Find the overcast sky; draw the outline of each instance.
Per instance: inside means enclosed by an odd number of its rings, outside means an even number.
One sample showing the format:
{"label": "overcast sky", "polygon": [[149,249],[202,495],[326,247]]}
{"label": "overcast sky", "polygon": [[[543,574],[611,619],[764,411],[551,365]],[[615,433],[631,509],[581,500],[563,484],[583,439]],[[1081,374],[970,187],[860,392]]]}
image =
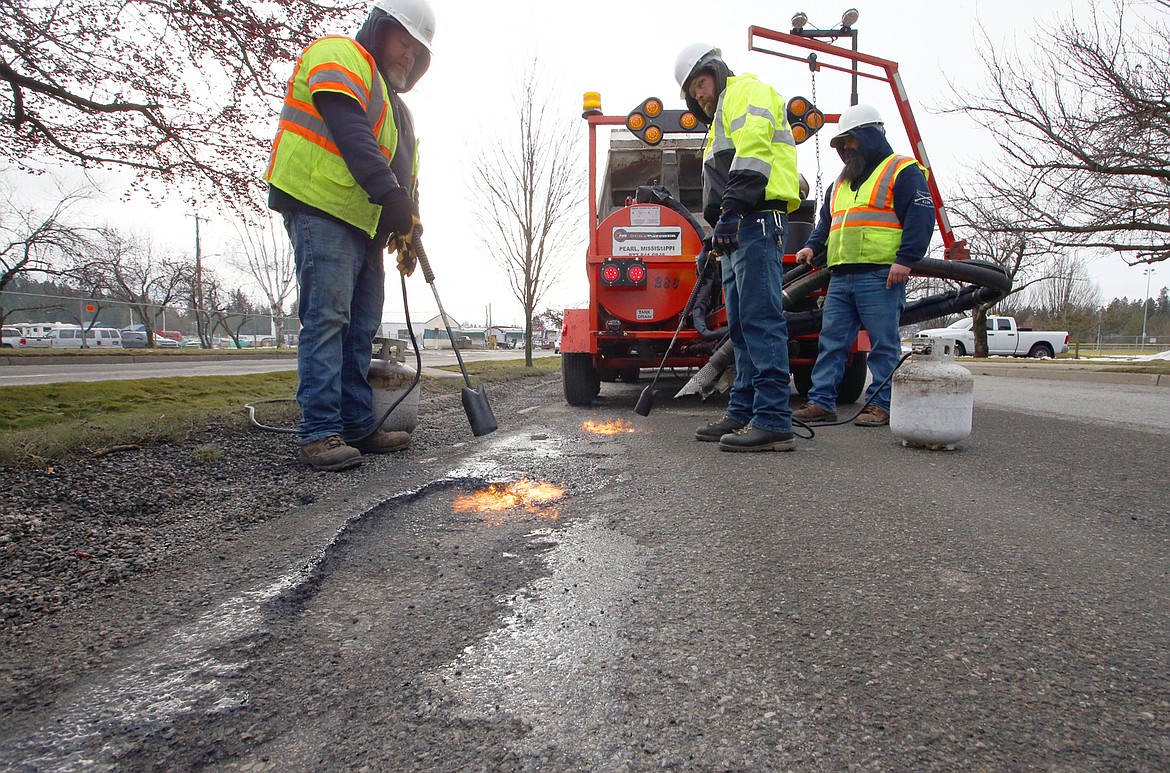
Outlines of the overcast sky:
{"label": "overcast sky", "polygon": [[[787,97],[813,93],[808,66],[747,50],[747,30],[752,24],[786,32],[793,12],[805,10],[813,27],[834,27],[850,3],[781,3],[756,0],[679,0],[669,3],[598,0],[553,3],[548,0],[431,0],[438,18],[432,67],[406,99],[415,115],[421,146],[421,198],[426,242],[445,309],[462,323],[482,323],[489,303],[495,324],[522,324],[522,314],[501,273],[480,242],[469,206],[471,161],[479,154],[479,127],[504,118],[525,63],[536,57],[556,95],[557,108],[577,118],[584,91],[600,91],[606,114],[624,115],[649,95],[661,97],[668,107],[683,107],[672,72],[676,54],[685,44],[699,40],[718,45],[733,71],[754,73]],[[954,94],[948,82],[976,88],[984,80],[979,23],[997,46],[1026,53],[1060,15],[1087,19],[1088,0],[856,0],[860,50],[898,62],[933,168],[945,198],[968,170],[987,162],[995,145],[967,118],[937,112]],[[114,224],[153,225],[156,242],[193,253],[193,222],[178,205],[147,212],[142,206],[110,203],[99,210]],[[588,297],[583,262],[589,227],[582,216],[575,249],[562,282],[547,295],[540,308],[580,307]],[[1117,296],[1143,297],[1147,283],[1141,269],[1110,257],[1091,264],[1104,302]],[[817,80],[819,106],[826,112],[838,112],[848,105],[848,76],[824,71]],[[408,282],[413,317],[438,312],[419,271]],[[861,100],[877,105],[890,119],[896,117],[886,84],[861,79]],[[401,319],[403,306],[396,274],[390,269],[384,318]],[[233,231],[205,227],[203,249],[210,256],[226,250]],[[800,149],[800,170],[811,181],[817,176],[815,145],[811,140]],[[822,173],[827,183],[840,167],[825,135],[821,147]],[[1170,269],[1159,267],[1153,277],[1152,292],[1170,283]],[[895,151],[910,152],[903,133],[890,131]],[[356,30],[340,27],[330,32],[352,35]],[[584,154],[586,123],[579,120]],[[266,159],[257,159],[258,175]]]}

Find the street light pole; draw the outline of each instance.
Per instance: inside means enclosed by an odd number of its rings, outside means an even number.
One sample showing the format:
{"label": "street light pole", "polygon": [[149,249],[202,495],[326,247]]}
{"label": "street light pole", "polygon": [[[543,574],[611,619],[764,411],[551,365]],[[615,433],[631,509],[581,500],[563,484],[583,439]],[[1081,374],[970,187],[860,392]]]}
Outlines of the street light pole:
{"label": "street light pole", "polygon": [[1143,314],[1142,337],[1140,350],[1144,352],[1144,347],[1146,340],[1147,321],[1150,289],[1150,278],[1154,272],[1154,268],[1146,268],[1144,272],[1147,278],[1147,285],[1143,302]]}

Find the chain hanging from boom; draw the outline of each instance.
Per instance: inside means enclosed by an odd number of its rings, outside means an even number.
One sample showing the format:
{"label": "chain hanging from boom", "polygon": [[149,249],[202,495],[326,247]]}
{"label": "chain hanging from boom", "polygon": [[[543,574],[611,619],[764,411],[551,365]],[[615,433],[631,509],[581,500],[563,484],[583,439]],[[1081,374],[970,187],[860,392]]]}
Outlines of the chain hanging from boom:
{"label": "chain hanging from boom", "polygon": [[[815,145],[816,167],[815,199],[818,210],[823,197],[823,191],[820,134],[818,132],[814,137]],[[814,105],[818,105],[817,94],[817,82],[816,75],[819,68],[816,62],[816,53],[810,53],[809,58],[809,65],[811,73],[811,98]]]}

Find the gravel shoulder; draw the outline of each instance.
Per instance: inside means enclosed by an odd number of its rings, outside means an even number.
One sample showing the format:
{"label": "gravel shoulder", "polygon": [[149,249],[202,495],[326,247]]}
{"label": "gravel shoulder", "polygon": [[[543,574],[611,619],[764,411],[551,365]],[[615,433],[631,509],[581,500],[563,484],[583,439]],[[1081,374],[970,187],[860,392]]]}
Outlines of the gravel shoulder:
{"label": "gravel shoulder", "polygon": [[[297,462],[293,437],[255,430],[242,414],[198,428],[183,442],[137,448],[101,456],[78,456],[44,469],[0,469],[0,613],[0,715],[13,716],[36,705],[38,693],[55,692],[149,635],[179,622],[224,593],[245,586],[253,574],[293,561],[322,545],[349,518],[379,503],[387,494],[429,481],[437,457],[472,440],[458,392],[424,392],[420,397],[419,422],[408,451],[384,456],[367,456],[361,468],[340,473],[318,473]],[[488,386],[492,407],[502,429],[520,421],[519,410],[538,402],[560,399],[559,373]]]}

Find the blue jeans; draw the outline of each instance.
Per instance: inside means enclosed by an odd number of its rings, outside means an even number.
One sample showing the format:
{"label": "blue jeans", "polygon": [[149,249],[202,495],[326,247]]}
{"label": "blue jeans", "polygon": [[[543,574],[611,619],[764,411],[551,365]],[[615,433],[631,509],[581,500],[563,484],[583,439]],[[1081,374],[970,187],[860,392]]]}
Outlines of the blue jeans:
{"label": "blue jeans", "polygon": [[298,401],[303,415],[298,428],[299,442],[303,445],[336,435],[352,440],[366,434],[374,425],[372,390],[367,378],[372,352],[372,340],[380,324],[385,290],[383,253],[364,232],[333,220],[298,211],[285,212],[284,221],[294,249],[299,291],[299,318],[302,326],[298,344]]}
{"label": "blue jeans", "polygon": [[831,411],[836,411],[837,389],[844,372],[848,353],[861,327],[867,331],[872,347],[868,357],[868,367],[873,379],[864,396],[874,405],[888,411],[890,407],[891,383],[879,386],[893,371],[901,355],[899,324],[905,298],[905,283],[900,283],[891,288],[886,287],[889,268],[883,267],[872,271],[832,275],[824,306],[817,359],[811,375],[812,385],[808,396],[809,402]]}
{"label": "blue jeans", "polygon": [[751,422],[754,427],[771,432],[791,432],[790,380],[787,326],[782,301],[783,269],[782,265],[783,241],[787,228],[787,215],[770,212],[749,214],[742,219],[739,232],[739,250],[722,259],[722,280],[730,335],[735,355],[736,373],[726,414],[739,423]]}

